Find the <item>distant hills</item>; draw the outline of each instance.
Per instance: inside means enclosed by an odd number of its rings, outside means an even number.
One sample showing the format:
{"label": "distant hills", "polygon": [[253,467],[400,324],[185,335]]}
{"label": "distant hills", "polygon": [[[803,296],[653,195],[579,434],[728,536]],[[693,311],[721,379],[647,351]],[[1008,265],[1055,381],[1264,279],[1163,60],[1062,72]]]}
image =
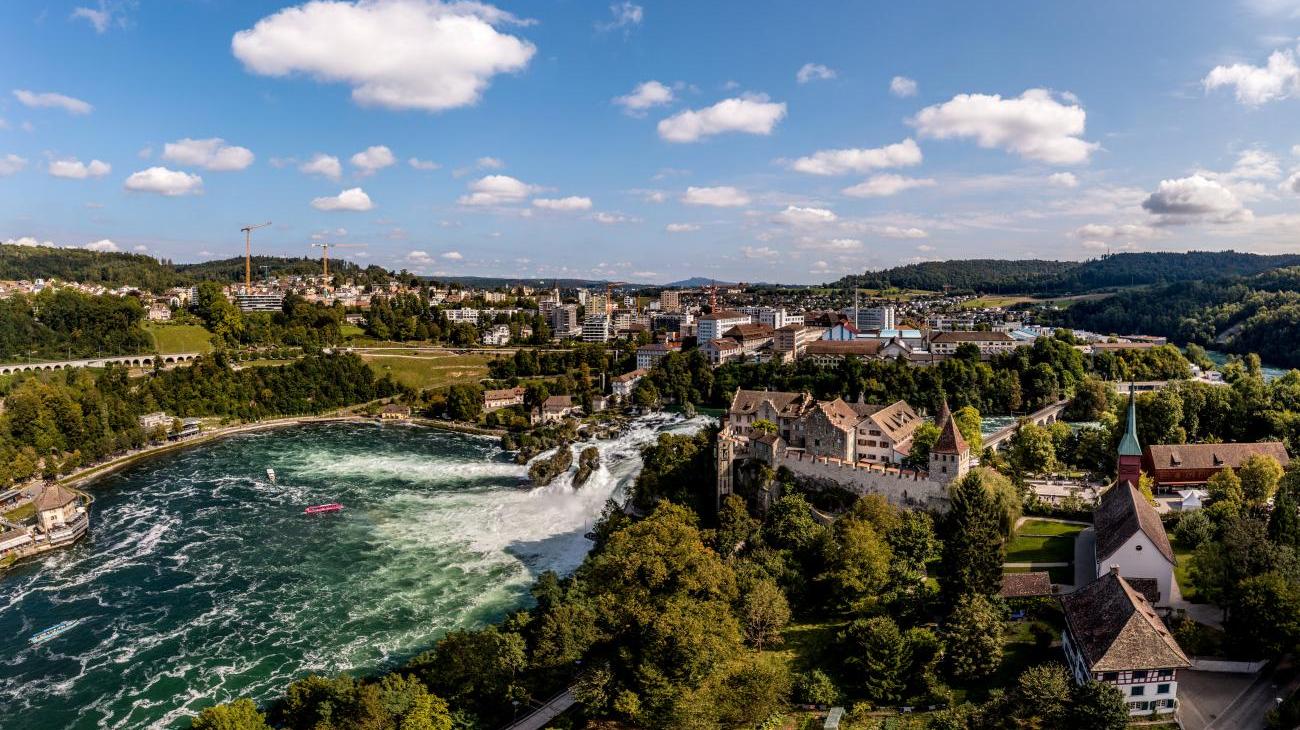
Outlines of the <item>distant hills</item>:
{"label": "distant hills", "polygon": [[845,277],[828,286],[842,288],[902,288],[940,291],[946,285],[958,290],[985,293],[1028,294],[1064,294],[1140,285],[1152,285],[1253,275],[1278,268],[1300,264],[1300,255],[1264,255],[1231,251],[1217,252],[1170,252],[1120,253],[1082,262],[981,259],[926,262]]}

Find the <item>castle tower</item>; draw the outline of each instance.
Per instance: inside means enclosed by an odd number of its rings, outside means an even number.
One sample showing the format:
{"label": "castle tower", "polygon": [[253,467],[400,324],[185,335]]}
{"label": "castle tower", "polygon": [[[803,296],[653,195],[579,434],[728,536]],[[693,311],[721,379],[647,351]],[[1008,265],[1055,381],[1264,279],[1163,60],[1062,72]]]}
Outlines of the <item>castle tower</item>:
{"label": "castle tower", "polygon": [[1135,392],[1134,386],[1130,383],[1126,430],[1119,444],[1118,451],[1118,468],[1117,483],[1128,481],[1137,486],[1141,476],[1141,466],[1143,453],[1137,435]]}
{"label": "castle tower", "polygon": [[935,422],[941,429],[940,437],[931,450],[929,458],[929,474],[931,480],[944,481],[952,481],[964,476],[970,468],[970,448],[961,434],[945,400]]}

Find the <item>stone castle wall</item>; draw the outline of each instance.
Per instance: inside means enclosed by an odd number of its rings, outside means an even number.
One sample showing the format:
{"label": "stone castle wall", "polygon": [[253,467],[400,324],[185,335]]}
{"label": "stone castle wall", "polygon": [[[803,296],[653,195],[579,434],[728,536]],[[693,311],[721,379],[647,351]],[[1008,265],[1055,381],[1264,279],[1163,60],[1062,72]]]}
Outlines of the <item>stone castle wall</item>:
{"label": "stone castle wall", "polygon": [[774,461],[774,468],[786,467],[801,480],[816,488],[837,487],[862,495],[875,494],[883,495],[890,503],[900,507],[947,510],[947,482],[932,480],[928,472],[853,464],[823,457],[812,456],[800,451],[783,450]]}

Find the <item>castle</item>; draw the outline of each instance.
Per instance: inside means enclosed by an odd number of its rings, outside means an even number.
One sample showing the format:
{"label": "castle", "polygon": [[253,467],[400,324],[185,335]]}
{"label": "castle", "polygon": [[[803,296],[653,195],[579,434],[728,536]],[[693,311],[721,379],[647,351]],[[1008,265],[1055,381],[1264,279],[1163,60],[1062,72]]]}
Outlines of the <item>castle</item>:
{"label": "castle", "polygon": [[904,400],[887,406],[848,402],[840,398],[821,402],[804,393],[740,390],[734,395],[717,443],[717,503],[735,492],[736,464],[751,461],[765,464],[773,470],[786,467],[801,481],[817,488],[838,487],[860,495],[880,494],[897,506],[942,509],[947,507],[946,485],[966,474],[971,464],[971,452],[945,402],[936,421],[942,433],[930,452],[927,470],[907,469],[901,464],[911,450],[913,433],[923,421]]}

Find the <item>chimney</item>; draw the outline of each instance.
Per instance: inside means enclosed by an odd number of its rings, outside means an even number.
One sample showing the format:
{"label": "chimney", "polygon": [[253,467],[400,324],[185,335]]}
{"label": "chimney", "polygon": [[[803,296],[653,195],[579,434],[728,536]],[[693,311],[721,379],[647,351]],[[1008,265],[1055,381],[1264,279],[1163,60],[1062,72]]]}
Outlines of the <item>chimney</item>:
{"label": "chimney", "polygon": [[1119,575],[1120,566],[1117,564],[1112,564],[1110,567],[1110,574],[1118,577]]}

